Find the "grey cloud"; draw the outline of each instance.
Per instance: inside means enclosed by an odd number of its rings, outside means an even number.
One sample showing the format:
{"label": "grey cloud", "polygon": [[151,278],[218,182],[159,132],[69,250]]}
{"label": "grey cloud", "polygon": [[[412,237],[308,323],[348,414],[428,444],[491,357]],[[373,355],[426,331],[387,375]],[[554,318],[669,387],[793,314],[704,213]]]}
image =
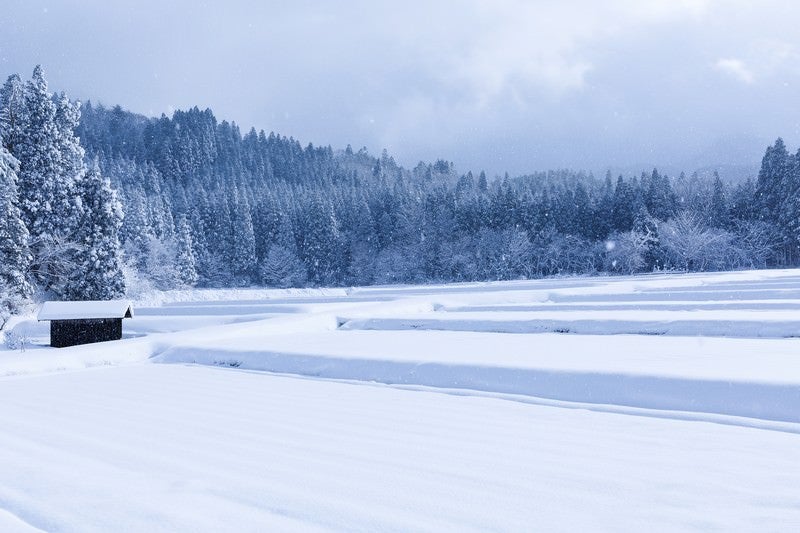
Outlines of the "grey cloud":
{"label": "grey cloud", "polygon": [[[37,2],[5,0],[0,35],[0,74],[29,73],[35,63],[44,64],[53,88],[152,115],[194,105],[211,107],[219,117],[320,144],[366,146],[375,153],[385,147],[406,165],[439,157],[454,160],[459,168],[518,173],[553,167],[583,168],[599,172],[608,167],[677,167],[694,165],[712,152],[721,163],[756,161],[765,144],[780,134],[790,143],[800,141],[800,124],[788,110],[796,108],[800,73],[794,24],[800,9],[786,2],[626,0],[561,2],[508,0],[373,2],[350,0],[342,2],[176,1],[107,2],[98,0]],[[743,138],[752,140],[753,152],[741,151]]]}

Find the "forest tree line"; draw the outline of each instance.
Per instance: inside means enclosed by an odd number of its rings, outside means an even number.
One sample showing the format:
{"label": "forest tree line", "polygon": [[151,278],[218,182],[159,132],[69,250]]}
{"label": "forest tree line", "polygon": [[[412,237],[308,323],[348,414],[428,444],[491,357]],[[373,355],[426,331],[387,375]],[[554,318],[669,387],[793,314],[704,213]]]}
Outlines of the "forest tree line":
{"label": "forest tree line", "polygon": [[767,149],[757,179],[728,185],[718,177],[666,176],[655,170],[636,176],[594,176],[566,170],[490,178],[482,172],[458,174],[452,163],[442,160],[404,169],[385,151],[377,157],[362,149],[303,146],[297,140],[252,129],[243,135],[235,123],[217,120],[211,110],[190,109],[154,119],[88,102],[82,105],[50,92],[39,67],[28,83],[12,75],[0,93],[0,259],[0,293],[6,309],[35,294],[68,299],[118,297],[127,290],[189,286],[224,287],[258,285],[281,287],[517,279],[563,274],[632,273],[660,270],[719,270],[797,265],[800,216],[800,154],[790,155],[781,139]]}

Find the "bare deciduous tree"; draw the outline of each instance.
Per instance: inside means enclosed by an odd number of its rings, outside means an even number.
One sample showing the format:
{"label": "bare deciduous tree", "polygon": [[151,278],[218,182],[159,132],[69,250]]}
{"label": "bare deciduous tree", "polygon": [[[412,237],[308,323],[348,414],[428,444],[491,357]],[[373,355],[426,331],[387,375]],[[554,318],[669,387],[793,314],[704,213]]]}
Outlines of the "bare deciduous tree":
{"label": "bare deciduous tree", "polygon": [[685,211],[673,219],[663,224],[660,229],[660,241],[668,266],[689,271],[701,271],[723,269],[731,265],[735,260],[737,250],[734,244],[735,236],[729,232],[720,229],[708,228],[697,216]]}

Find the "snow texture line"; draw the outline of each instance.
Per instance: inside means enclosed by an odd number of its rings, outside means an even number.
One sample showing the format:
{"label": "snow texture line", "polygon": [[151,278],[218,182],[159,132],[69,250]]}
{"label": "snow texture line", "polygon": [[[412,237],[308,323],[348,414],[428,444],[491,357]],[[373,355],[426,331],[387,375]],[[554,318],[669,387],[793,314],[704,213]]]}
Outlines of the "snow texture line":
{"label": "snow texture line", "polygon": [[[600,404],[558,400],[526,395],[493,392],[470,389],[462,389],[358,380],[339,378],[331,378],[244,368],[237,365],[217,365],[224,370],[302,380],[317,381],[321,380],[357,386],[378,387],[388,387],[399,390],[463,397],[492,399],[560,409],[585,410],[594,412],[670,420],[707,423],[800,435],[800,423],[786,422],[701,412],[674,411],[608,404]],[[187,366],[207,367],[207,365],[199,363],[181,363]]]}
{"label": "snow texture line", "polygon": [[775,384],[612,373],[565,371],[523,368],[475,366],[427,362],[423,363],[362,359],[353,359],[256,351],[229,352],[193,347],[171,347],[152,360],[157,363],[193,363],[316,377],[373,382],[395,385],[414,385],[450,389],[466,389],[597,405],[609,404],[634,408],[714,414],[793,423],[800,423],[800,387],[793,384]]}
{"label": "snow texture line", "polygon": [[671,321],[653,320],[618,320],[608,319],[586,320],[559,320],[543,319],[521,320],[492,320],[417,318],[373,318],[359,319],[339,318],[339,330],[391,331],[416,330],[528,334],[547,333],[565,333],[587,335],[646,335],[691,336],[740,338],[791,338],[800,337],[800,324],[796,320],[774,321],[675,320]]}

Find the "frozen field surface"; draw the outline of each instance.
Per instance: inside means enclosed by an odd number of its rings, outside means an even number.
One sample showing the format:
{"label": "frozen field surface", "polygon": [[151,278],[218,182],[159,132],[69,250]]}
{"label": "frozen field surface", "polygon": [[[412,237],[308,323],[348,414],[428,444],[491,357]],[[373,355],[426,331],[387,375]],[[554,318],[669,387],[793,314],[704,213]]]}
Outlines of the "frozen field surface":
{"label": "frozen field surface", "polygon": [[0,451],[0,504],[26,523],[44,530],[99,531],[243,531],[299,529],[550,530],[654,530],[689,529],[792,530],[800,518],[800,494],[797,490],[800,435],[733,426],[534,405],[512,400],[395,389],[385,386],[313,380],[196,366],[139,365],[7,380],[0,389]]}
{"label": "frozen field surface", "polygon": [[25,350],[0,348],[0,531],[443,530],[686,530],[795,531],[800,525],[800,271],[760,271],[715,274],[563,279],[433,286],[337,289],[196,291],[167,292],[137,303],[134,319],[125,321],[123,341],[56,350],[47,346],[47,324],[22,318],[9,325]]}

